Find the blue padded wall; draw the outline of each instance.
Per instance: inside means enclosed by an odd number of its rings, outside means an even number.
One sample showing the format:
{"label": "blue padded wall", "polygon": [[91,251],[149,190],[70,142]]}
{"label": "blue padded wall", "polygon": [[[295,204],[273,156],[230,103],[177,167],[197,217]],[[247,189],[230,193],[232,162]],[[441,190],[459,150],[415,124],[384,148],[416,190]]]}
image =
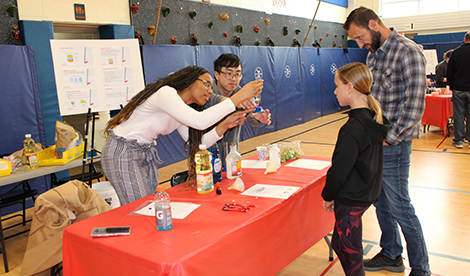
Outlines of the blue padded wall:
{"label": "blue padded wall", "polygon": [[300,67],[299,47],[275,47],[273,50],[275,79],[276,87],[276,108],[273,112],[277,120],[277,129],[281,129],[295,125],[304,122],[303,117],[303,94]]}
{"label": "blue padded wall", "polygon": [[[30,133],[35,141],[39,143],[46,144],[46,137],[44,128],[43,117],[39,92],[38,78],[35,57],[33,47],[26,46],[0,45],[0,85],[1,89],[0,114],[1,121],[0,128],[0,154],[9,154],[14,152],[23,148],[24,135]],[[44,177],[40,177],[29,181],[30,185],[41,193],[48,189],[49,178]],[[21,205],[15,205],[2,209],[2,215],[17,211],[21,209]],[[0,187],[0,195],[13,188],[15,184]],[[30,208],[33,204],[32,200],[28,200],[27,205]]]}
{"label": "blue padded wall", "polygon": [[[364,49],[349,49],[348,53],[340,49],[327,49],[286,47],[238,46],[199,46],[165,45],[142,45],[142,54],[146,84],[156,81],[157,77],[163,77],[186,66],[195,65],[203,67],[213,74],[213,62],[221,53],[235,53],[242,59],[244,77],[241,82],[242,86],[255,79],[256,75],[262,74],[264,85],[261,102],[263,108],[270,109],[272,116],[272,125],[258,128],[245,124],[242,128],[240,140],[246,139],[308,121],[315,118],[333,113],[341,110],[334,94],[334,73],[336,69],[348,63],[356,61],[365,63],[368,51]],[[187,158],[187,154],[183,150],[183,141],[177,132],[159,137],[157,147],[164,166]]]}
{"label": "blue padded wall", "polygon": [[458,47],[464,43],[462,42],[446,42],[444,43],[430,43],[422,44],[424,49],[436,49],[437,54],[438,62],[441,62],[443,59],[443,54],[449,50],[452,50]]}
{"label": "blue padded wall", "polygon": [[304,121],[306,122],[321,116],[321,77],[319,49],[315,48],[300,48],[300,54],[302,89],[304,91],[303,95],[303,99]]}
{"label": "blue padded wall", "polygon": [[99,30],[100,39],[130,39],[134,38],[134,27],[131,25],[120,25],[112,24],[110,25],[101,26],[100,25]]}
{"label": "blue padded wall", "polygon": [[[146,85],[156,82],[159,78],[163,78],[170,73],[175,72],[187,66],[196,65],[196,48],[188,45],[142,45],[142,55],[144,71],[144,76]],[[162,166],[169,165],[187,158],[187,154],[184,150],[184,141],[176,130],[168,135],[160,135],[157,140],[157,149],[160,157],[163,162]]]}
{"label": "blue padded wall", "polygon": [[[277,91],[275,75],[274,54],[273,48],[267,47],[245,46],[244,47],[240,47],[241,55],[239,56],[242,61],[243,67],[243,72],[244,76],[240,83],[241,87],[242,86],[258,78],[262,78],[264,80],[263,85],[263,92],[261,95],[261,105],[264,109],[268,109],[273,114],[277,114],[277,98],[276,91]],[[272,122],[270,126],[254,127],[247,123],[241,128],[240,139],[241,141],[263,134],[275,131],[278,127],[278,120],[276,116],[271,117]]]}
{"label": "blue padded wall", "polygon": [[412,38],[417,44],[434,43],[460,42],[463,43],[463,42],[466,32],[459,32],[455,33],[445,33],[441,34],[421,35],[416,35]]}
{"label": "blue padded wall", "polygon": [[50,39],[53,39],[53,27],[52,22],[40,21],[26,21],[22,20],[20,23],[22,32],[21,33],[25,43],[25,45],[34,47],[36,62],[38,69],[39,90],[40,90],[42,108],[44,116],[44,124],[47,142],[44,146],[54,145],[55,129],[55,124],[57,120],[63,121],[60,115],[54,74],[50,44]]}

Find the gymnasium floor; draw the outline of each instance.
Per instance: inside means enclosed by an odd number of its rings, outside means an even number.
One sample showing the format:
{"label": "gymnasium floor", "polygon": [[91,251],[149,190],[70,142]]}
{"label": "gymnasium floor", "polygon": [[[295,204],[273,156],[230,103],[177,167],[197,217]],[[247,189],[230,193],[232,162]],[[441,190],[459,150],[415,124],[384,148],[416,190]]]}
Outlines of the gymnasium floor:
{"label": "gymnasium floor", "polygon": [[[470,174],[470,151],[464,143],[464,149],[457,149],[451,146],[453,133],[450,137],[444,137],[442,130],[431,126],[430,130],[425,133],[421,132],[421,138],[413,141],[413,152],[411,156],[412,161],[410,173],[410,194],[412,201],[422,225],[427,245],[433,275],[459,276],[470,275],[470,187],[468,179]],[[307,155],[325,157],[331,157],[339,129],[348,120],[345,114],[337,113],[316,119],[306,123],[276,132],[256,137],[240,143],[240,152],[244,158],[256,155],[255,148],[259,145],[281,141],[291,141],[300,140],[302,151]],[[277,276],[336,275],[344,275],[339,261],[336,257],[332,263],[328,259],[328,249],[326,243],[322,240],[308,250],[293,262],[277,274]],[[365,214],[363,218],[363,239],[365,258],[370,258],[380,251],[379,243],[380,232],[373,205]],[[28,237],[24,234],[6,241],[11,272],[3,274],[3,259],[0,260],[0,275],[7,275],[19,275],[22,260]],[[186,170],[186,161],[182,161],[159,169],[160,182],[168,181],[174,173]],[[407,267],[404,273],[393,273],[385,271],[373,272],[366,272],[366,275],[380,276],[387,275],[408,275],[410,271],[406,253],[404,252],[404,262]]]}

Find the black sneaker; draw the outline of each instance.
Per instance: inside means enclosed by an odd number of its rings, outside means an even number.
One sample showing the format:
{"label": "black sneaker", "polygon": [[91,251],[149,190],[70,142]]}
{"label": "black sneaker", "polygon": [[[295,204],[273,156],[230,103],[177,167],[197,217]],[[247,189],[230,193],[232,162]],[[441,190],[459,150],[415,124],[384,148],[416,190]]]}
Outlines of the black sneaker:
{"label": "black sneaker", "polygon": [[410,276],[429,276],[432,274],[425,272],[414,269],[412,269],[409,275]]}
{"label": "black sneaker", "polygon": [[364,260],[364,267],[366,271],[378,271],[384,269],[393,272],[403,272],[405,269],[405,265],[404,267],[402,255],[400,255],[394,260],[382,254],[382,251],[381,251],[371,259],[368,259]]}

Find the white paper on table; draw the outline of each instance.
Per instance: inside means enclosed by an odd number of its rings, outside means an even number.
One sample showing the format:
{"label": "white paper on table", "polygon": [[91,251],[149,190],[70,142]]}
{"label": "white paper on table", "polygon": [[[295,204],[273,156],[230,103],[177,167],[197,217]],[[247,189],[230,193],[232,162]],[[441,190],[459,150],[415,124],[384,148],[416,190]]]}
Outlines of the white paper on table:
{"label": "white paper on table", "polygon": [[[183,219],[200,206],[200,204],[196,204],[188,202],[171,202],[172,216],[173,219]],[[136,214],[150,216],[155,216],[154,203],[153,201],[149,201],[147,205],[146,203],[142,208],[134,212]]]}
{"label": "white paper on table", "polygon": [[321,170],[331,165],[331,161],[325,161],[306,159],[299,159],[285,166],[290,167],[304,168],[307,169]]}
{"label": "white paper on table", "polygon": [[242,168],[246,168],[261,169],[266,169],[266,165],[267,161],[259,160],[242,160]]}
{"label": "white paper on table", "polygon": [[264,197],[273,198],[286,199],[290,197],[293,193],[297,191],[301,187],[287,186],[274,185],[262,184],[255,184],[255,185],[251,187],[242,193],[242,195],[254,196],[259,197]]}

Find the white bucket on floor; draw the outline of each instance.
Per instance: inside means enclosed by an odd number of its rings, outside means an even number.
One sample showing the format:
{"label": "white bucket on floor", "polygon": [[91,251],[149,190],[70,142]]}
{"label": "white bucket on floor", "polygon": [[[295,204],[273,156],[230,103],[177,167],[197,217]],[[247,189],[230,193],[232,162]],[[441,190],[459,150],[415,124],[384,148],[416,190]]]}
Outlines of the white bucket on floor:
{"label": "white bucket on floor", "polygon": [[96,191],[111,207],[113,209],[121,206],[119,199],[115,190],[109,181],[100,181],[102,182],[97,182],[92,184],[92,189]]}

